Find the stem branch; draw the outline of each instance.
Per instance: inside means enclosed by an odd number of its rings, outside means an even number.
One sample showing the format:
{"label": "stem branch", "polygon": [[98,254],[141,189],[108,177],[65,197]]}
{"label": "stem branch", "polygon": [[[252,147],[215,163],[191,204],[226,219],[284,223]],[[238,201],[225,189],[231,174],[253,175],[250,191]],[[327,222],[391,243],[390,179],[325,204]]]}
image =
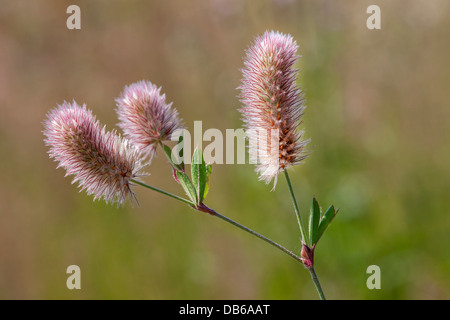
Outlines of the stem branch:
{"label": "stem branch", "polygon": [[[187,204],[199,211],[208,213],[213,216],[217,217],[238,228],[268,243],[283,252],[297,261],[303,264],[302,258],[293,253],[281,245],[270,239],[258,233],[247,227],[242,225],[235,221],[219,213],[203,204],[197,206],[189,200],[183,198],[165,191],[149,185],[142,182],[134,179],[130,179],[130,181],[136,184],[147,188],[170,197]],[[308,269],[310,273],[318,293],[321,299],[325,301],[325,297],[316,273],[313,266],[310,266]],[[286,173],[288,184],[296,211],[303,238],[304,240],[304,235],[303,227],[299,213],[297,204],[293,195],[292,187],[290,183],[289,178]]]}
{"label": "stem branch", "polygon": [[326,300],[324,293],[318,278],[313,265],[311,267],[307,269],[309,270],[314,284],[319,295],[321,300]]}
{"label": "stem branch", "polygon": [[223,215],[219,214],[219,213],[203,204],[202,204],[196,209],[200,211],[206,212],[227,222],[234,226],[235,226],[260,239],[270,244],[288,255],[293,258],[297,261],[302,263],[302,258],[296,255],[284,247],[270,239],[258,233],[247,227],[242,225],[235,221]]}
{"label": "stem branch", "polygon": [[302,238],[302,242],[306,244],[310,247],[311,247],[311,245],[308,240],[302,220],[298,206],[293,189],[287,170],[285,168],[284,172],[288,187],[292,201],[297,218],[297,220],[300,230]]}
{"label": "stem branch", "polygon": [[190,205],[192,206],[196,206],[191,201],[178,196],[165,191],[149,185],[142,182],[134,179],[130,179],[130,181],[134,183],[152,190],[168,196],[175,199]]}

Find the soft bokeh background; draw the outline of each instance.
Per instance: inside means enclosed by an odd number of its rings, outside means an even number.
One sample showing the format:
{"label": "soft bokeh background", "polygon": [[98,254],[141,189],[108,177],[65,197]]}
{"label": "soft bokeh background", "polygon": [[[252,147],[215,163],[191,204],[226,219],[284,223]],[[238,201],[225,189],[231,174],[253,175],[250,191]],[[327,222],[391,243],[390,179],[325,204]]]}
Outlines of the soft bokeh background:
{"label": "soft bokeh background", "polygon": [[[450,73],[450,7],[448,1],[372,1],[294,0],[252,1],[228,0],[182,1],[0,1],[0,182],[0,299],[317,299],[308,271],[286,255],[220,220],[196,212],[178,202],[142,188],[136,188],[141,206],[116,209],[79,192],[47,156],[40,124],[49,110],[65,100],[86,103],[109,129],[116,128],[115,100],[125,85],[146,78],[160,86],[182,115],[188,128],[193,129],[193,120],[203,120],[203,128],[241,128],[237,90],[244,51],[255,36],[270,28],[292,34],[301,47],[300,82],[306,91],[307,109],[303,125],[310,142],[311,157],[290,174],[304,215],[314,194],[324,208],[333,203],[342,210],[317,247],[316,268],[328,299],[450,299],[450,219],[449,210],[450,168]],[[207,205],[299,253],[299,232],[283,178],[275,191],[258,181],[252,165],[214,165]],[[147,182],[182,196],[161,153],[152,164]],[[82,30],[66,29],[66,7],[72,3],[81,6]],[[66,289],[66,267],[73,264],[81,267],[82,290]],[[373,3],[381,6],[382,30],[366,29],[367,7]],[[382,290],[367,290],[367,266],[378,265],[381,269]]]}

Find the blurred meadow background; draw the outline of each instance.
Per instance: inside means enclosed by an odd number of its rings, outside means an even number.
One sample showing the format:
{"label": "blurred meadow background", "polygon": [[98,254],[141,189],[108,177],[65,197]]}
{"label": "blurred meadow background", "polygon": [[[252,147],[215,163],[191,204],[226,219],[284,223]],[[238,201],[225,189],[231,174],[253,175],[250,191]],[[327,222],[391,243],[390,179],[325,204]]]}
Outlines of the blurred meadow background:
{"label": "blurred meadow background", "polygon": [[[311,142],[307,147],[311,154],[304,164],[291,171],[291,177],[305,221],[313,195],[324,208],[333,204],[341,210],[316,249],[316,269],[328,299],[450,299],[450,144],[450,59],[450,4],[446,1],[377,1],[287,0],[243,1],[239,0],[171,1],[50,1],[0,0],[0,163],[2,170],[0,180],[0,299],[318,299],[308,272],[301,265],[269,245],[225,223],[154,192],[135,187],[141,206],[116,208],[82,194],[48,156],[43,141],[42,122],[47,112],[65,100],[85,103],[109,129],[118,129],[114,103],[124,86],[145,78],[159,85],[191,131],[195,120],[203,120],[203,128],[234,129],[242,127],[237,96],[244,51],[257,35],[271,29],[291,34],[300,46],[300,85],[305,89],[307,109],[302,127]],[[269,237],[298,254],[300,250],[299,233],[285,181],[280,177],[276,191],[258,180],[253,165],[214,165],[210,190],[206,203],[217,211]],[[151,172],[145,182],[183,196],[181,187],[176,184],[161,152],[146,171]],[[66,268],[73,263],[81,268],[81,290],[66,289]],[[66,29],[67,7],[73,3],[81,7],[81,30]],[[381,30],[366,29],[367,9],[372,3],[381,6]],[[372,264],[381,267],[381,290],[368,290],[366,268]]]}

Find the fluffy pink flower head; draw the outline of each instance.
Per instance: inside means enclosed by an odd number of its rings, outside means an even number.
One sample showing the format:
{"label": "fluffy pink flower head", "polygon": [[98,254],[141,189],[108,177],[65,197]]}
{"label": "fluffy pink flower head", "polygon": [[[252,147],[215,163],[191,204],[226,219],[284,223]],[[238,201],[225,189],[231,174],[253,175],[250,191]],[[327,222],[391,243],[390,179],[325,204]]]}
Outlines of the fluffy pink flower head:
{"label": "fluffy pink flower head", "polygon": [[66,176],[74,175],[73,183],[78,182],[80,188],[90,195],[94,195],[94,200],[103,198],[107,202],[122,204],[129,198],[136,198],[130,187],[132,183],[130,179],[138,177],[142,168],[140,152],[129,144],[127,140],[123,139],[114,132],[106,132],[94,115],[85,106],[81,107],[75,101],[71,104],[66,102],[49,112],[44,123],[45,144],[50,147],[49,156],[59,163],[58,167],[66,168]]}
{"label": "fluffy pink flower head", "polygon": [[178,115],[178,111],[172,107],[172,103],[167,104],[165,94],[161,94],[161,88],[160,88],[148,81],[140,81],[133,84],[126,86],[120,97],[116,99],[117,105],[117,113],[120,121],[119,125],[130,142],[143,151],[146,156],[152,157],[156,148],[157,143],[166,140],[170,140],[171,135],[178,129],[182,129],[182,125]]}
{"label": "fluffy pink flower head", "polygon": [[256,170],[259,174],[259,178],[267,183],[275,179],[275,185],[278,174],[290,167],[299,163],[306,158],[304,147],[309,142],[302,139],[303,132],[298,130],[304,110],[303,101],[303,94],[296,82],[298,70],[292,67],[299,57],[296,53],[298,46],[291,36],[272,31],[267,31],[262,35],[257,37],[252,45],[247,49],[244,61],[245,68],[241,70],[243,77],[239,88],[241,92],[239,96],[243,105],[240,110],[243,116],[249,139],[249,154],[257,163]]}

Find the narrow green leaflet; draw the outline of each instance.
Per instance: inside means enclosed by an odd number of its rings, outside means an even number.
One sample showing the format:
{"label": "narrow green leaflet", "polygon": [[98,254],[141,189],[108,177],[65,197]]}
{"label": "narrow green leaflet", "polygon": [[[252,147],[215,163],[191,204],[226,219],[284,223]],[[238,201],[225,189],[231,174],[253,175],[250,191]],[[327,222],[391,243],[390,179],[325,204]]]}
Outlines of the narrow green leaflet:
{"label": "narrow green leaflet", "polygon": [[209,178],[212,172],[212,167],[209,163],[207,166],[206,164],[206,183],[204,192],[203,197],[203,199],[205,199],[207,194],[208,194],[209,188]]}
{"label": "narrow green leaflet", "polygon": [[309,224],[309,237],[310,245],[312,246],[316,243],[318,239],[317,235],[318,235],[319,224],[321,215],[321,211],[319,205],[315,197],[312,200],[310,209]]}
{"label": "narrow green leaflet", "polygon": [[195,188],[198,202],[196,203],[199,204],[203,202],[205,189],[207,180],[207,171],[204,159],[203,158],[202,151],[200,148],[196,148],[193,154],[191,166],[191,174],[192,182]]}
{"label": "narrow green leaflet", "polygon": [[162,146],[168,160],[172,166],[172,167],[178,171],[184,171],[183,152],[183,135],[180,135],[178,142],[178,144],[173,147],[173,149],[166,145],[162,144]]}
{"label": "narrow green leaflet", "polygon": [[188,196],[193,203],[194,204],[198,204],[196,191],[189,178],[186,174],[180,171],[176,171],[175,173],[180,183]]}
{"label": "narrow green leaflet", "polygon": [[169,162],[172,166],[173,167],[176,169],[178,169],[178,168],[172,160],[172,151],[169,146],[166,145],[162,145],[164,151]]}
{"label": "narrow green leaflet", "polygon": [[177,154],[177,159],[179,159],[180,164],[179,166],[183,172],[185,167],[184,164],[183,152],[184,150],[184,136],[182,135],[180,135],[178,142],[179,143],[175,146]]}
{"label": "narrow green leaflet", "polygon": [[165,145],[163,145],[163,149],[167,157],[172,164],[172,162],[171,155],[172,151],[169,146]]}
{"label": "narrow green leaflet", "polygon": [[315,239],[315,243],[317,243],[329,225],[337,214],[339,210],[340,209],[336,210],[335,209],[333,205],[331,205],[327,210],[323,216],[319,224],[318,230]]}
{"label": "narrow green leaflet", "polygon": [[[172,149],[168,146],[163,144],[162,145],[165,155],[172,167],[178,171],[184,171],[184,163],[182,162],[178,164],[173,161],[172,153]],[[182,161],[181,160],[181,158],[179,158],[175,160],[178,162]],[[177,148],[177,146],[174,147]],[[177,157],[176,154],[175,157]]]}

